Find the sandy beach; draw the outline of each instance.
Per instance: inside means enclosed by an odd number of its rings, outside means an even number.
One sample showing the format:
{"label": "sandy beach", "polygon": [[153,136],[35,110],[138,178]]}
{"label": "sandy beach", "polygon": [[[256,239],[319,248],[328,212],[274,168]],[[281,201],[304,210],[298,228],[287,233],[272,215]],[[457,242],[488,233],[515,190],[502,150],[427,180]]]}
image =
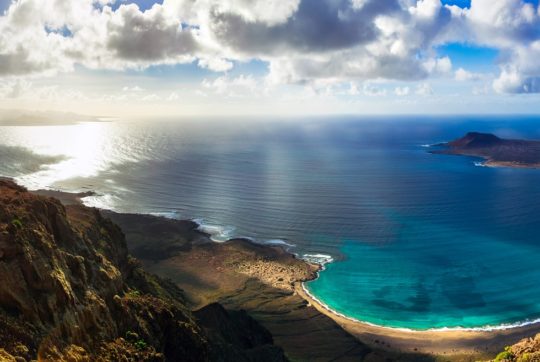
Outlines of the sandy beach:
{"label": "sandy beach", "polygon": [[295,291],[312,306],[325,315],[331,318],[348,332],[365,344],[389,350],[396,350],[404,352],[417,352],[440,356],[453,356],[458,360],[476,360],[480,358],[489,359],[509,345],[513,344],[524,338],[528,338],[540,332],[540,323],[532,324],[527,326],[500,330],[487,331],[465,330],[431,331],[412,331],[375,326],[353,320],[333,312],[306,292],[302,283],[295,283]]}

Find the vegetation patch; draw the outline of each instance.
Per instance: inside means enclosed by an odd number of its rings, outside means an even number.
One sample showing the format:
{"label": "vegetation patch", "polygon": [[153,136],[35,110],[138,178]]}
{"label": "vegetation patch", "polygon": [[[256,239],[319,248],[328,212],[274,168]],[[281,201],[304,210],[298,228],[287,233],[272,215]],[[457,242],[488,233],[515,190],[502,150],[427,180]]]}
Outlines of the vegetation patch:
{"label": "vegetation patch", "polygon": [[514,355],[511,350],[510,347],[507,346],[503,352],[499,353],[496,357],[494,361],[497,362],[511,361],[514,359]]}

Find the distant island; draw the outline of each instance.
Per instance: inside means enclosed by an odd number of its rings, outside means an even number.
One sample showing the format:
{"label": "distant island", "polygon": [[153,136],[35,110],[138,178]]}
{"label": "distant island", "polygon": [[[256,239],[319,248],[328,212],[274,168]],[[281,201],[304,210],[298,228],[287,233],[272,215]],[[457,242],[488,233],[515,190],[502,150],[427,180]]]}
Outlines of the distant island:
{"label": "distant island", "polygon": [[436,145],[438,148],[429,152],[436,154],[442,154],[472,156],[484,158],[486,160],[482,165],[494,167],[540,168],[540,141],[529,140],[503,139],[489,133],[469,132],[463,137],[449,142]]}

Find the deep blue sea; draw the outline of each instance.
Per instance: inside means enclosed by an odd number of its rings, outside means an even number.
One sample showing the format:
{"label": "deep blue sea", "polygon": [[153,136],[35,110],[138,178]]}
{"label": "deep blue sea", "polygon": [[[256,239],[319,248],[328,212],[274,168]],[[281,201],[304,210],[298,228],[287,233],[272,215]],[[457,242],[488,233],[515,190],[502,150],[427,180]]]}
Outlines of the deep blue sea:
{"label": "deep blue sea", "polygon": [[490,117],[388,117],[285,120],[276,121],[254,120],[99,122],[60,126],[0,126],[0,174],[13,177],[30,188],[51,188],[72,191],[95,190],[99,195],[85,199],[86,204],[128,212],[149,212],[171,217],[196,219],[219,241],[235,236],[249,237],[259,242],[284,243],[298,256],[332,260],[316,281],[307,284],[309,291],[331,308],[350,317],[379,325],[417,329],[494,326],[540,319],[540,170],[479,167],[479,159],[430,154],[428,145],[456,138],[469,131],[489,131],[503,137],[540,139],[540,117]]}

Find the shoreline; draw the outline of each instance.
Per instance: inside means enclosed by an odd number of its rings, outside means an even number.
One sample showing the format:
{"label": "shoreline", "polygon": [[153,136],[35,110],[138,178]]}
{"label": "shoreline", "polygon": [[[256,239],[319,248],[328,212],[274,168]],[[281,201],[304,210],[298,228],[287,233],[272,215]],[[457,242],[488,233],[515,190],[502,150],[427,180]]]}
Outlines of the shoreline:
{"label": "shoreline", "polygon": [[508,161],[500,161],[494,160],[490,157],[476,154],[455,152],[451,152],[447,153],[438,153],[441,154],[455,156],[460,156],[464,157],[477,158],[483,161],[474,162],[474,165],[480,167],[499,168],[522,169],[540,169],[540,163],[523,164],[518,162]]}
{"label": "shoreline", "polygon": [[[258,243],[246,238],[241,238],[245,242],[260,247],[277,248],[309,265],[317,265],[317,270],[313,279],[303,280],[295,280],[292,286],[294,293],[304,300],[307,304],[334,321],[345,331],[352,335],[357,340],[371,347],[392,352],[423,353],[435,356],[464,356],[468,361],[472,358],[490,358],[506,346],[513,344],[524,338],[528,338],[540,332],[540,322],[516,326],[497,326],[487,330],[473,328],[467,329],[458,329],[418,330],[380,326],[357,320],[333,310],[308,291],[304,284],[307,281],[317,279],[320,272],[324,270],[324,264],[304,259],[299,255],[287,250],[286,245]],[[35,190],[30,192],[60,199],[64,203],[76,203],[83,204],[81,198],[82,194],[77,194],[55,190]],[[137,213],[142,216],[148,215],[153,217],[166,219],[166,217],[143,213]],[[196,230],[202,235],[211,236],[201,230]],[[191,218],[190,222],[201,225]],[[234,238],[226,241],[234,240],[239,238]],[[212,241],[217,244],[224,243]]]}
{"label": "shoreline", "polygon": [[[416,329],[404,327],[396,327],[381,325],[358,319],[332,309],[329,305],[325,303],[310,291],[308,289],[305,283],[316,279],[300,282],[300,286],[303,292],[310,301],[314,301],[329,312],[335,315],[348,320],[352,322],[362,324],[371,327],[395,331],[411,333],[434,332],[477,332],[489,332],[504,331],[528,327],[537,325],[540,330],[540,318],[512,323],[493,325],[488,325],[476,327],[442,327],[422,329]],[[322,267],[317,273],[325,270]]]}
{"label": "shoreline", "polygon": [[526,325],[500,329],[483,330],[475,329],[454,329],[418,330],[380,326],[354,319],[333,310],[308,291],[303,282],[296,282],[295,287],[295,292],[321,313],[332,319],[346,331],[362,342],[370,346],[392,351],[419,353],[442,356],[454,356],[458,355],[469,356],[482,356],[487,358],[524,338],[528,338],[540,332],[540,321]]}
{"label": "shoreline", "polygon": [[528,169],[540,169],[540,164],[537,163],[533,164],[522,164],[514,162],[500,161],[495,161],[488,158],[486,158],[483,164],[483,165],[487,167],[500,168],[507,168]]}
{"label": "shoreline", "polygon": [[[463,152],[451,150],[433,150],[427,152],[429,153],[439,155],[456,156],[467,157],[480,160],[481,161],[473,161],[474,165],[478,167],[500,168],[521,169],[540,169],[540,163],[535,163],[527,164],[511,161],[500,161],[494,160],[490,157],[484,155],[467,152]],[[428,147],[440,146],[437,144],[435,145],[431,145]],[[424,147],[428,148],[427,146]]]}

